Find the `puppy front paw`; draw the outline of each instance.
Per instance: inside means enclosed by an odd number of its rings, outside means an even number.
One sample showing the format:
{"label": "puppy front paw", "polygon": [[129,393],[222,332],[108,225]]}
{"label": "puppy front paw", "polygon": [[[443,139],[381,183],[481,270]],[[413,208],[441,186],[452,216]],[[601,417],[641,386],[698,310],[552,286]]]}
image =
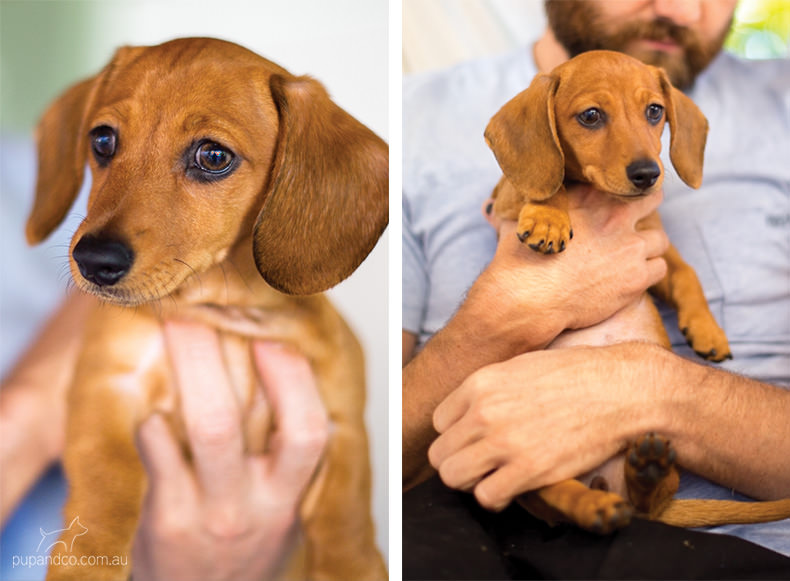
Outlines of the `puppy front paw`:
{"label": "puppy front paw", "polygon": [[536,251],[545,254],[551,254],[564,251],[568,243],[573,236],[569,215],[566,211],[554,207],[532,203],[528,203],[523,206],[519,214],[517,232],[520,241]]}
{"label": "puppy front paw", "polygon": [[697,355],[708,361],[719,362],[732,358],[730,347],[725,333],[707,311],[699,313],[678,313],[678,324],[689,345]]}

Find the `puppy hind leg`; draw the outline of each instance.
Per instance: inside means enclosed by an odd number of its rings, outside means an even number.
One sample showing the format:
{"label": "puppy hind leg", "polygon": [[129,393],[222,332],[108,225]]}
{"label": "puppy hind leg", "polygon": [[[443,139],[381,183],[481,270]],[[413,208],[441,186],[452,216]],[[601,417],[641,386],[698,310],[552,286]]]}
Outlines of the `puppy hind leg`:
{"label": "puppy hind leg", "polygon": [[[69,496],[64,510],[66,526],[71,526],[62,533],[59,542],[54,546],[47,580],[126,580],[129,574],[131,546],[145,488],[145,474],[131,439],[106,440],[98,443],[85,438],[82,446],[78,440],[66,450],[65,469],[70,485]],[[75,526],[81,527],[75,536]]]}
{"label": "puppy hind leg", "polygon": [[368,447],[363,425],[336,424],[323,465],[316,482],[302,505],[304,539],[306,543],[308,578],[317,581],[383,580],[388,578],[386,567],[375,543],[375,535],[370,509],[370,468],[368,460]]}
{"label": "puppy hind leg", "polygon": [[625,476],[629,499],[638,512],[652,519],[661,514],[671,501],[679,485],[679,474],[675,464],[676,454],[669,441],[658,435],[651,432],[632,443],[626,453]]}
{"label": "puppy hind leg", "polygon": [[518,502],[535,516],[544,520],[553,525],[559,522],[570,522],[588,531],[600,534],[608,534],[629,524],[634,510],[628,502],[618,495],[609,491],[591,489],[578,480],[571,479],[542,488],[518,498]]}
{"label": "puppy hind leg", "polygon": [[682,258],[677,249],[671,247],[664,256],[668,267],[667,276],[659,283],[651,288],[651,292],[674,307],[677,311],[679,327],[692,349],[701,357],[709,361],[719,362],[732,357],[727,337],[715,319],[709,308],[703,289],[695,272]]}

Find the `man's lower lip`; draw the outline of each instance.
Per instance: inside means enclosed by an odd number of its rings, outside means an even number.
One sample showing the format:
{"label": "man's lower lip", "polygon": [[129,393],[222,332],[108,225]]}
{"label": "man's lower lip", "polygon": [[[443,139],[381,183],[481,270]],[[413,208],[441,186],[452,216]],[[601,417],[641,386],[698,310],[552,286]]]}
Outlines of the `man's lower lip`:
{"label": "man's lower lip", "polygon": [[680,47],[677,43],[670,41],[646,40],[637,41],[639,45],[650,50],[666,52],[676,52],[680,50]]}

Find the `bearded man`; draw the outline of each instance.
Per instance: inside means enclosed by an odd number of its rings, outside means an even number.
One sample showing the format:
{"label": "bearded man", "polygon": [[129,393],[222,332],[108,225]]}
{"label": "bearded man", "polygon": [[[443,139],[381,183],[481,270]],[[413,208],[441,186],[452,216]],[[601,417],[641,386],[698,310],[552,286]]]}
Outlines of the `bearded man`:
{"label": "bearded man", "polygon": [[[790,60],[745,62],[721,50],[733,17],[736,0],[690,0],[578,1],[546,1],[548,30],[527,49],[404,80],[403,235],[403,578],[620,578],[782,577],[790,570],[790,521],[715,528],[716,536],[638,520],[615,535],[597,538],[572,528],[548,528],[511,502],[516,495],[585,473],[604,463],[646,428],[669,436],[685,469],[678,496],[696,498],[774,499],[790,496],[790,200]],[[696,102],[710,122],[702,188],[691,191],[670,174],[665,181],[661,214],[670,239],[697,272],[715,316],[729,336],[734,360],[713,367],[695,362],[670,312],[663,313],[674,351],[647,344],[629,343],[580,349],[543,350],[563,330],[590,327],[610,317],[663,277],[667,238],[661,230],[636,230],[634,224],[657,207],[661,194],[625,204],[587,190],[585,206],[570,209],[576,235],[566,251],[543,261],[519,245],[514,224],[487,219],[480,210],[502,173],[482,137],[488,120],[504,103],[528,86],[535,73],[548,71],[576,54],[593,49],[618,50],[665,69],[673,83]]]}

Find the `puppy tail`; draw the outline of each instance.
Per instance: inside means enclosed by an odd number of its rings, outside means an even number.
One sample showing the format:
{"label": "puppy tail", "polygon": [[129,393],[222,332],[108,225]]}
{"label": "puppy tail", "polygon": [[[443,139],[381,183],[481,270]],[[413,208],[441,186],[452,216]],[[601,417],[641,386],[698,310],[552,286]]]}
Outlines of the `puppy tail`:
{"label": "puppy tail", "polygon": [[775,521],[790,518],[790,498],[774,501],[748,502],[721,500],[678,499],[672,501],[664,511],[653,519],[672,525],[682,527],[695,527],[712,526],[728,524],[744,524]]}

